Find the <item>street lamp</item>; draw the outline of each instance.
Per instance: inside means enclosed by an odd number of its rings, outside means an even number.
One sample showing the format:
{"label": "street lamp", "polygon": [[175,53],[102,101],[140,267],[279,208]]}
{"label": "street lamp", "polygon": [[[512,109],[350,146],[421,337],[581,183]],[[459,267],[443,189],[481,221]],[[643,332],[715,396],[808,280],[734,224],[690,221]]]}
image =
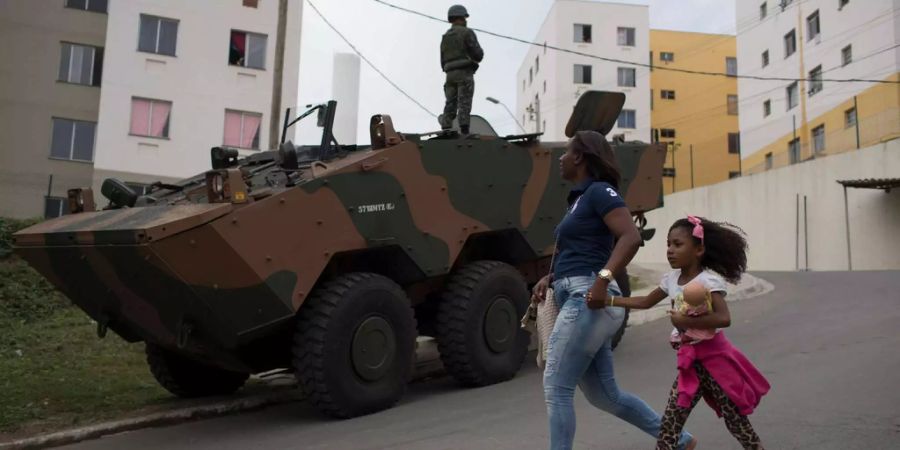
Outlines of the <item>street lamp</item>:
{"label": "street lamp", "polygon": [[492,97],[486,97],[486,100],[492,103],[501,105],[507,111],[510,116],[522,131],[523,133],[527,133],[523,126],[519,122],[514,115],[505,104],[496,99]]}

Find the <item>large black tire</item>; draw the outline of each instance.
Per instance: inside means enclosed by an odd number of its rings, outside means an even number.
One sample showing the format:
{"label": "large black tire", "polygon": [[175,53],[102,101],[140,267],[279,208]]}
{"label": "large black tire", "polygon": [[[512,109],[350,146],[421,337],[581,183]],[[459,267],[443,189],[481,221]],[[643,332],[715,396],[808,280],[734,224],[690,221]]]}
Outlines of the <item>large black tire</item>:
{"label": "large black tire", "polygon": [[154,344],[147,343],[145,347],[146,358],[152,374],[161,386],[178,397],[189,398],[231,394],[243,386],[250,374],[230,371],[198,362]]}
{"label": "large black tire", "polygon": [[402,397],[411,374],[417,333],[413,310],[405,293],[396,283],[380,275],[368,273],[353,273],[344,275],[323,285],[300,307],[293,349],[293,364],[296,376],[310,402],[326,415],[338,418],[350,418],[390,408]]}
{"label": "large black tire", "polygon": [[443,364],[449,374],[462,384],[468,386],[483,386],[511,379],[522,366],[529,342],[529,334],[520,328],[519,322],[528,307],[529,297],[525,281],[516,269],[504,263],[495,261],[478,261],[465,266],[452,275],[441,299],[436,320],[436,339]]}

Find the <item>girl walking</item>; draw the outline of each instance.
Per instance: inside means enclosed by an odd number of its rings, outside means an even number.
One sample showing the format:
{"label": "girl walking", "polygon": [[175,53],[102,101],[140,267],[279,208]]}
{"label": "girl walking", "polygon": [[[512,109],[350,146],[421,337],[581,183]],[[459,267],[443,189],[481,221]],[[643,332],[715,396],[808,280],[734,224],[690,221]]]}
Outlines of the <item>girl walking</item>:
{"label": "girl walking", "polygon": [[[671,345],[678,350],[677,364],[678,374],[670,394],[656,448],[669,450],[676,448],[681,431],[690,413],[702,396],[724,421],[728,429],[745,449],[763,449],[762,445],[748,418],[770,387],[765,378],[753,365],[726,337],[720,329],[730,326],[731,318],[725,299],[726,289],[725,280],[737,282],[747,267],[746,241],[740,229],[727,224],[713,222],[703,218],[691,216],[673,223],[667,239],[667,259],[673,270],[664,276],[658,288],[645,297],[617,298],[611,297],[606,304],[610,306],[647,309],[667,298],[672,298],[671,320],[675,328],[671,335]],[[689,283],[692,296],[697,284],[707,298],[708,308],[697,314],[681,312],[698,310],[684,304],[683,290]]]}

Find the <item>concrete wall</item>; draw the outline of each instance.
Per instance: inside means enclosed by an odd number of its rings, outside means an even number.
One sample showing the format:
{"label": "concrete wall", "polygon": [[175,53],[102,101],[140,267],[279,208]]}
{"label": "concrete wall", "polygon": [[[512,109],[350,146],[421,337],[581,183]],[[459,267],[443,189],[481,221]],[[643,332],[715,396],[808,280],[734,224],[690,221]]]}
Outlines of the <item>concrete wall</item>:
{"label": "concrete wall", "polygon": [[[750,250],[749,263],[750,270],[795,270],[799,243],[799,267],[806,268],[805,245],[808,241],[808,269],[813,270],[846,270],[848,266],[843,188],[835,180],[900,177],[900,138],[857,151],[841,154],[670,195],[665,197],[665,207],[647,214],[650,226],[658,228],[657,235],[640,250],[635,261],[649,263],[665,263],[666,231],[674,221],[689,214],[704,216],[717,221],[727,221],[743,228],[747,232]],[[900,189],[889,192],[865,189],[848,189],[852,261],[853,270],[898,270],[900,265]],[[808,233],[804,234],[802,198],[807,197],[807,213]],[[797,194],[801,196],[799,237],[797,231]]]}
{"label": "concrete wall", "polygon": [[[531,47],[517,73],[517,100],[515,114],[519,120],[528,115],[525,109],[539,98],[542,126],[546,119],[546,132],[542,141],[565,141],[564,128],[579,96],[587,90],[623,91],[627,95],[624,109],[636,110],[636,129],[613,128],[609,135],[625,134],[627,140],[650,141],[650,84],[649,69],[604,61],[568,53],[549,51],[545,54],[542,48]],[[648,63],[650,47],[648,6],[577,0],[556,0],[535,40],[559,47],[589,54],[644,64]],[[636,87],[619,87],[617,81],[618,67],[635,68]],[[592,66],[592,81],[591,85],[574,83],[574,68],[576,64]],[[587,24],[592,26],[592,43],[574,43],[574,24]],[[635,28],[635,46],[619,46],[617,40],[617,27]],[[529,132],[533,132],[537,124],[529,122],[524,125]],[[540,58],[540,68],[534,73],[536,56]],[[533,79],[529,84],[529,68],[533,73]],[[543,82],[547,81],[547,92],[543,91]]]}
{"label": "concrete wall", "polygon": [[[270,149],[269,124],[273,120],[280,124],[283,108],[296,105],[298,75],[301,1],[289,0],[281,112],[273,119],[271,111],[278,15],[278,1],[262,1],[257,8],[244,7],[240,1],[199,0],[188,2],[173,0],[110,1],[106,65],[100,107],[100,122],[97,142],[95,187],[108,173],[140,174],[156,178],[182,178],[210,168],[209,149],[223,143],[225,109],[263,114],[260,129],[260,150]],[[172,101],[168,139],[162,139],[129,135],[132,96]],[[179,21],[175,57],[137,51],[140,14],[154,15]],[[263,70],[228,65],[228,54],[231,29],[267,35],[265,65]],[[251,154],[254,150],[242,150],[242,154]],[[140,175],[125,181],[139,181]]]}
{"label": "concrete wall", "polygon": [[104,47],[107,15],[64,7],[64,0],[42,1],[22,1],[8,0],[0,2],[0,35],[7,44],[0,48],[0,128],[0,217],[39,217],[44,215],[44,197],[47,193],[49,177],[53,176],[51,196],[65,197],[67,188],[90,185],[93,169],[92,163],[50,159],[52,117],[97,122],[101,87],[71,84],[57,81],[60,61],[61,42]]}

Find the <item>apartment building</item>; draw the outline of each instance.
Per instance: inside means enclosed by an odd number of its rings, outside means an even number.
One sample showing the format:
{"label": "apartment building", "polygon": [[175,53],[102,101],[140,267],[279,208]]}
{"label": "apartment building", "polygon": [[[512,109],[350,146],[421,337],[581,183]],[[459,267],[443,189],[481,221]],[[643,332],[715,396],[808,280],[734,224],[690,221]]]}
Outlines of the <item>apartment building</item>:
{"label": "apartment building", "polygon": [[[736,1],[738,57],[741,75],[787,78],[786,82],[739,79],[739,115],[744,173],[754,173],[832,154],[849,151],[897,138],[900,134],[900,69],[900,2],[893,0],[789,0],[746,1]],[[853,79],[892,81],[886,83],[828,81]]]}
{"label": "apartment building", "polygon": [[[650,141],[650,84],[649,69],[533,46],[518,69],[516,113],[528,132],[543,132],[545,141],[565,141],[564,129],[576,101],[581,94],[589,90],[623,91],[627,97],[622,113],[609,136],[618,135],[628,140]],[[596,55],[628,62],[647,63],[650,48],[649,29],[649,14],[647,6],[578,0],[557,0],[553,4],[534,41],[590,55]]]}
{"label": "apartment building", "polygon": [[3,84],[0,88],[2,127],[0,134],[0,215],[13,217],[56,216],[65,213],[65,191],[70,187],[93,186],[99,202],[99,188],[106,177],[118,177],[139,190],[152,181],[172,181],[209,169],[209,149],[220,144],[237,148],[245,155],[271,147],[278,135],[284,108],[296,104],[299,67],[301,0],[55,0],[0,3],[4,34],[8,40],[28,44],[3,48],[7,61],[20,61],[0,69]]}
{"label": "apartment building", "polygon": [[740,175],[740,167],[739,101],[737,79],[726,76],[693,75],[665,69],[683,69],[730,75],[735,75],[738,70],[735,36],[701,33],[660,30],[650,30],[651,63],[655,68],[650,72],[652,141],[668,142],[669,150],[665,164],[663,186],[665,194],[721,182]]}

